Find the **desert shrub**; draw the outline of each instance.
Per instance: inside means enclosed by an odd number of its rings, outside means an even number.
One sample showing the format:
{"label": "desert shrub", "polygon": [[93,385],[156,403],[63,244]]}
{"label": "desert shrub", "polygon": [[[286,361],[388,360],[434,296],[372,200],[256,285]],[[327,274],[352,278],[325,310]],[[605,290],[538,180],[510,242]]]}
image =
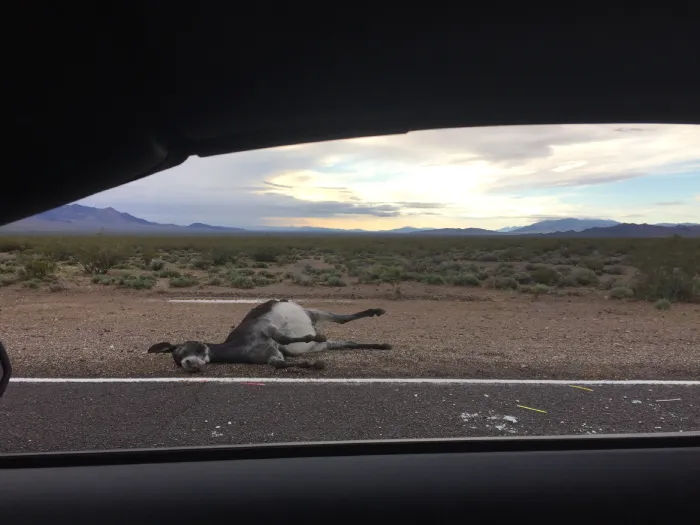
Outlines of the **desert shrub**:
{"label": "desert shrub", "polygon": [[149,268],[154,271],[158,271],[163,269],[165,265],[165,261],[161,259],[152,259],[149,264]]}
{"label": "desert shrub", "polygon": [[568,277],[572,279],[575,284],[579,286],[588,286],[593,285],[598,283],[598,277],[594,271],[589,269],[583,268],[575,268]]}
{"label": "desert shrub", "polygon": [[63,291],[67,290],[66,289],[65,285],[63,283],[56,281],[58,282],[53,282],[49,284],[49,290],[52,292],[57,293]]}
{"label": "desert shrub", "polygon": [[458,286],[480,286],[481,282],[479,280],[474,274],[468,273],[463,273],[455,275],[451,278],[451,284]]}
{"label": "desert shrub", "polygon": [[196,277],[190,274],[186,274],[179,277],[171,277],[168,282],[170,287],[175,288],[180,288],[191,287],[197,285],[199,281]]}
{"label": "desert shrub", "polygon": [[56,270],[57,266],[56,262],[46,257],[41,256],[39,257],[30,257],[23,260],[24,265],[19,274],[20,278],[24,280],[32,280],[34,279],[43,280],[53,275]]}
{"label": "desert shrub", "polygon": [[228,273],[226,279],[228,285],[234,288],[241,289],[251,289],[256,287],[256,282],[254,281],[254,277],[246,272],[244,272],[239,269],[231,269]]}
{"label": "desert shrub", "polygon": [[14,251],[22,252],[26,250],[29,246],[29,244],[20,239],[6,238],[0,238],[0,252],[7,253],[16,252]]}
{"label": "desert shrub", "polygon": [[495,274],[498,276],[510,277],[514,275],[516,272],[512,265],[503,265],[503,263],[502,262],[495,270]]}
{"label": "desert shrub", "polygon": [[15,284],[18,280],[16,276],[15,275],[11,275],[3,274],[5,275],[0,275],[0,287],[11,286],[9,285]]}
{"label": "desert shrub", "polygon": [[378,264],[368,268],[364,268],[356,272],[359,282],[364,283],[374,283],[383,282],[393,284],[400,282],[405,278],[405,273],[402,267],[396,266],[389,266]]}
{"label": "desert shrub", "polygon": [[97,284],[107,285],[114,284],[116,279],[107,275],[99,274],[98,275],[94,275],[91,279],[92,283]]}
{"label": "desert shrub", "polygon": [[143,267],[148,268],[153,260],[156,258],[156,253],[155,249],[142,247],[140,255]]}
{"label": "desert shrub", "polygon": [[125,287],[137,290],[147,289],[151,289],[155,285],[156,281],[152,276],[142,275],[138,276],[129,275],[116,278],[116,284],[119,286]]}
{"label": "desert shrub", "polygon": [[438,264],[435,270],[436,273],[444,274],[449,273],[456,273],[461,271],[463,266],[462,263],[455,261],[445,261]]}
{"label": "desert shrub", "polygon": [[347,283],[340,278],[339,276],[335,275],[330,275],[326,281],[327,286],[338,287],[343,287],[347,286]]}
{"label": "desert shrub", "polygon": [[629,288],[620,286],[621,287],[616,287],[612,289],[610,293],[610,297],[614,299],[623,299],[630,298],[634,296],[634,292]]}
{"label": "desert shrub", "polygon": [[532,293],[536,296],[549,293],[549,288],[547,285],[543,284],[539,283],[541,284],[536,284],[533,286],[531,288]]}
{"label": "desert shrub", "polygon": [[514,290],[518,288],[518,281],[511,277],[497,277],[495,280],[494,287],[497,289],[512,289]]}
{"label": "desert shrub", "polygon": [[604,269],[604,261],[598,257],[584,257],[581,262],[581,266],[595,272],[602,272]]}
{"label": "desert shrub", "polygon": [[313,278],[309,277],[309,276],[297,273],[291,273],[287,274],[292,283],[300,286],[309,287],[314,286],[315,282],[314,282]]}
{"label": "desert shrub", "polygon": [[65,242],[63,241],[58,241],[47,246],[42,250],[45,256],[56,261],[72,261],[74,255],[75,249]]}
{"label": "desert shrub", "polygon": [[209,251],[209,255],[208,259],[212,261],[213,265],[219,266],[223,266],[231,262],[235,262],[238,256],[239,252],[230,247],[214,247]]}
{"label": "desert shrub", "polygon": [[625,271],[624,267],[620,265],[612,265],[614,266],[609,266],[605,268],[605,272],[611,275],[622,275],[626,272]]}
{"label": "desert shrub", "polygon": [[272,278],[272,279],[265,276],[261,274],[256,274],[250,278],[255,286],[267,286],[275,283],[276,279]]}
{"label": "desert shrub", "polygon": [[15,273],[17,265],[16,261],[14,260],[8,260],[1,264],[0,265],[0,274],[7,273]]}
{"label": "desert shrub", "polygon": [[532,282],[532,278],[531,275],[525,272],[518,272],[513,275],[513,278],[520,284],[528,284]]}
{"label": "desert shrub", "polygon": [[533,281],[538,284],[543,284],[551,286],[556,285],[559,280],[561,276],[555,269],[549,266],[543,265],[537,265],[534,269],[530,270],[530,275]]}
{"label": "desert shrub", "polygon": [[696,302],[700,301],[700,294],[696,284],[696,280],[700,274],[700,241],[696,239],[684,239],[677,236],[669,239],[658,240],[656,243],[643,246],[634,253],[632,259],[638,273],[633,283],[633,291],[638,298],[648,300],[665,299],[669,301],[675,301]]}
{"label": "desert shrub", "polygon": [[621,286],[618,279],[613,277],[604,279],[600,279],[598,284],[598,288],[602,290],[611,290],[619,286]]}
{"label": "desert shrub", "polygon": [[550,289],[547,285],[541,284],[535,284],[533,285],[528,285],[519,287],[519,291],[523,293],[531,294],[536,297],[539,297],[540,295],[549,293]]}
{"label": "desert shrub", "polygon": [[93,275],[106,273],[122,260],[124,256],[118,249],[93,246],[86,246],[77,253],[76,258],[79,263],[87,274]]}
{"label": "desert shrub", "polygon": [[271,246],[266,246],[257,248],[252,251],[251,256],[252,260],[256,262],[275,263],[278,256],[282,255],[284,250],[275,246],[269,245]]}
{"label": "desert shrub", "polygon": [[172,269],[164,269],[157,272],[156,273],[157,276],[161,278],[177,278],[181,276],[182,275],[179,271]]}
{"label": "desert shrub", "polygon": [[498,255],[494,253],[488,252],[480,254],[476,257],[476,260],[483,262],[497,262],[499,259]]}
{"label": "desert shrub", "polygon": [[442,285],[446,282],[444,277],[440,275],[436,274],[428,274],[423,276],[422,281],[424,284],[435,285]]}
{"label": "desert shrub", "polygon": [[196,258],[190,261],[191,268],[201,270],[206,270],[213,266],[213,261],[208,259],[202,258]]}
{"label": "desert shrub", "polygon": [[654,303],[654,307],[659,310],[669,310],[671,307],[671,303],[669,300],[665,299],[659,299]]}

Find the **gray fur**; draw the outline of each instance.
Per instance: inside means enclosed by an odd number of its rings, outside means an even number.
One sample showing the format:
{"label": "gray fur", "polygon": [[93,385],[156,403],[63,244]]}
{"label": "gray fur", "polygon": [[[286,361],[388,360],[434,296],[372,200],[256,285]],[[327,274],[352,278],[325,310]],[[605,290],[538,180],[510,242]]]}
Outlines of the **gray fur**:
{"label": "gray fur", "polygon": [[199,372],[209,363],[228,363],[267,364],[279,369],[291,367],[322,369],[326,366],[320,361],[311,361],[288,362],[285,357],[297,357],[307,353],[316,353],[328,350],[355,349],[391,350],[391,344],[363,344],[350,341],[327,341],[326,337],[318,331],[317,325],[323,322],[332,322],[342,324],[366,317],[381,316],[386,312],[382,309],[369,309],[353,314],[337,314],[320,310],[306,309],[296,303],[286,300],[271,300],[256,306],[244,318],[239,325],[234,327],[223,343],[207,343],[196,341],[187,341],[181,344],[159,343],[149,348],[148,353],[171,353],[176,364],[189,372]]}

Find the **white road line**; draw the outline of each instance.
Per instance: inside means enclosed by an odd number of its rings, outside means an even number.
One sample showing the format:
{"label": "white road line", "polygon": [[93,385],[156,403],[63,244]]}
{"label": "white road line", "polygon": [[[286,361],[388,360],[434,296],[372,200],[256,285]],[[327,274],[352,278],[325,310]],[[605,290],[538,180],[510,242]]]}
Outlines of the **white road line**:
{"label": "white road line", "polygon": [[617,385],[664,385],[687,386],[700,386],[700,381],[688,380],[578,380],[498,379],[418,378],[291,378],[269,377],[201,377],[140,377],[118,378],[31,378],[15,377],[11,378],[10,383],[191,383],[199,383],[203,382],[214,383],[272,383],[305,384],[311,383],[324,384],[431,384],[440,385],[444,384],[467,385],[473,384],[496,385],[512,384],[517,385]]}

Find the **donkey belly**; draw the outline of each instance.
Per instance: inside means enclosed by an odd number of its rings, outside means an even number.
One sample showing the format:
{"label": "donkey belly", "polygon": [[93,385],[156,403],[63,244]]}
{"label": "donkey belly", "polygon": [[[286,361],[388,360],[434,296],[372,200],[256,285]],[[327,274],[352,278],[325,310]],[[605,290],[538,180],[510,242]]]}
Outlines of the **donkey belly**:
{"label": "donkey belly", "polygon": [[[270,322],[276,326],[286,335],[290,337],[302,337],[310,334],[315,336],[316,332],[310,318],[302,307],[292,302],[280,302],[275,305],[269,315]],[[316,343],[294,343],[284,346],[290,353],[299,354],[304,353],[313,348]]]}

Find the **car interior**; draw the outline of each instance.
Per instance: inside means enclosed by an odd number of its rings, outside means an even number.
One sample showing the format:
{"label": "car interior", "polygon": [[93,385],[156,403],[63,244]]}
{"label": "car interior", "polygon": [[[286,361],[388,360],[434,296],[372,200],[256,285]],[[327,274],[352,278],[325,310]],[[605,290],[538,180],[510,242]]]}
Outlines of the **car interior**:
{"label": "car interior", "polygon": [[[17,39],[6,73],[11,90],[11,167],[6,168],[0,221],[4,224],[176,166],[195,154],[201,157],[299,143],[450,127],[572,123],[700,123],[700,8],[690,5],[624,9],[571,6],[571,12],[524,6],[522,13],[502,6],[449,8],[318,7],[312,11],[296,6],[234,8],[234,4],[148,2],[96,5],[29,3],[13,18]],[[0,454],[0,521],[4,523],[259,523],[326,522],[338,519],[404,522],[592,522],[674,523],[694,516],[700,491],[700,432],[650,434],[399,440],[10,454]],[[0,346],[0,395],[11,388],[12,347]]]}

